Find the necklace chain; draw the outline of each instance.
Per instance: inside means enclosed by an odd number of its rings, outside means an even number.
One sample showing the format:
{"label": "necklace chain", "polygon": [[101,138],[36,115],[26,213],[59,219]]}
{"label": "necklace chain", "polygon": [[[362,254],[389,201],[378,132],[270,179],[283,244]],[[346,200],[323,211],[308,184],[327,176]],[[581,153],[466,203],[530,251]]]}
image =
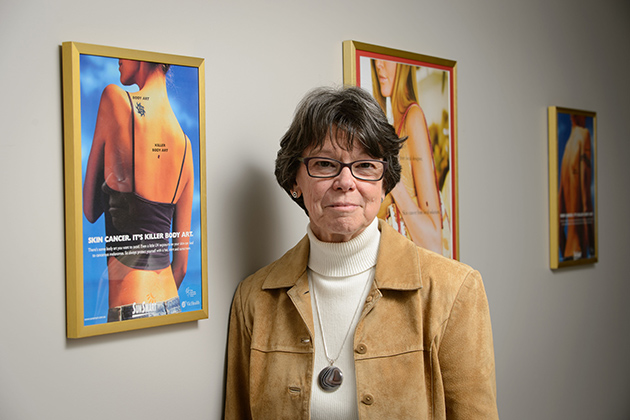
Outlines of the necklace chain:
{"label": "necklace chain", "polygon": [[326,342],[325,336],[318,303],[314,280],[311,281],[312,285],[314,302],[319,326],[326,358],[332,367],[336,361],[337,361],[341,354],[350,332],[361,307],[362,299],[371,281],[368,279],[361,294],[356,308],[350,324],[344,338],[336,358],[332,359],[329,357]]}

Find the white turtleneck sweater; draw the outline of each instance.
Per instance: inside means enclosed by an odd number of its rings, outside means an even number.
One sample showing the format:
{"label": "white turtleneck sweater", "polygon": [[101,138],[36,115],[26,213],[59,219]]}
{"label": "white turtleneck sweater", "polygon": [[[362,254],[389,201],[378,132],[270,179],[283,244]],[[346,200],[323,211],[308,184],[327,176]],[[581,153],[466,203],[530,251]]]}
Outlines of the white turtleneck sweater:
{"label": "white turtleneck sweater", "polygon": [[[307,230],[310,242],[310,250],[308,266],[308,278],[313,311],[315,358],[311,402],[311,419],[315,420],[358,419],[358,412],[353,343],[354,333],[373,280],[380,239],[377,218],[358,236],[349,241],[338,243],[320,242],[308,226]],[[318,376],[322,369],[329,365],[324,347],[318,314],[321,319],[328,357],[335,360],[334,366],[340,368],[343,374],[343,382],[339,388],[334,391],[323,391],[318,384]]]}

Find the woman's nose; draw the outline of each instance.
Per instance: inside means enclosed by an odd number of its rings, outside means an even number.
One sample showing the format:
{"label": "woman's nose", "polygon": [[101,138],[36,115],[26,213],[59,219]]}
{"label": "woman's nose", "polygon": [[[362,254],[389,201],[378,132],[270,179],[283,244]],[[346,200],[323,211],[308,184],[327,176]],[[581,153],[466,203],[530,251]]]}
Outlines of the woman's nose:
{"label": "woman's nose", "polygon": [[344,167],[339,174],[335,179],[335,187],[339,189],[346,190],[352,190],[356,185],[356,180],[352,174],[349,167]]}

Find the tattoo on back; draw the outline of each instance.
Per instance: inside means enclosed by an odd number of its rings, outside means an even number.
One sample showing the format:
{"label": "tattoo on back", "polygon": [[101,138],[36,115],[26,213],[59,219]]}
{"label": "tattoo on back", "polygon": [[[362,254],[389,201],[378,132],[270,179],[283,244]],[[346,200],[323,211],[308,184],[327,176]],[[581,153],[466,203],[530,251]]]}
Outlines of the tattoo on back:
{"label": "tattoo on back", "polygon": [[139,115],[142,117],[145,115],[145,109],[141,103],[139,102],[137,102],[136,105],[136,109]]}

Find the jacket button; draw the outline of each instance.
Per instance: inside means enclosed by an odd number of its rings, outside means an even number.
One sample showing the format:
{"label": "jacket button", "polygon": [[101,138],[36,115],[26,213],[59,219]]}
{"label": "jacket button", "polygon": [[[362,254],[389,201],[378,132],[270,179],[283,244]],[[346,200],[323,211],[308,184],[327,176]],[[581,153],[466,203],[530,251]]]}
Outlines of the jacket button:
{"label": "jacket button", "polygon": [[364,394],[361,401],[365,404],[368,405],[372,405],[374,402],[374,397],[370,394]]}
{"label": "jacket button", "polygon": [[358,344],[355,350],[358,354],[365,354],[367,351],[367,346],[364,344]]}
{"label": "jacket button", "polygon": [[370,294],[366,299],[366,302],[369,303],[373,300],[373,298]]}

